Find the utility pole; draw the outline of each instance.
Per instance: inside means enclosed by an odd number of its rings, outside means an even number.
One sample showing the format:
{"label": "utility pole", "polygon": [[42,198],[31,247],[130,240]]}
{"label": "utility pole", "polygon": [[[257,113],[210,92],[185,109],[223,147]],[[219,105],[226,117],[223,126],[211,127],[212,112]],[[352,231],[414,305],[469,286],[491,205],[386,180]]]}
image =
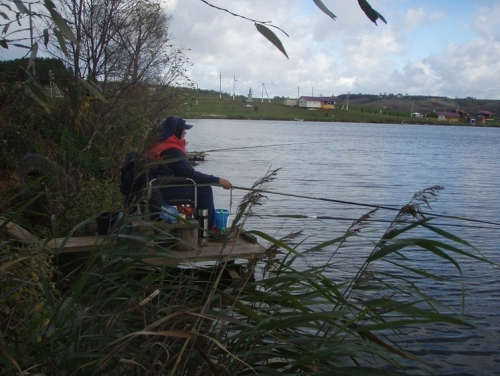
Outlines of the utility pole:
{"label": "utility pole", "polygon": [[267,92],[267,89],[266,90],[265,86],[263,82],[263,90],[265,90],[266,91],[266,95],[268,99],[268,102],[271,103],[269,96]]}
{"label": "utility pole", "polygon": [[264,83],[262,83],[262,87],[261,92],[262,90],[261,99],[261,103],[263,103],[263,99],[264,87]]}
{"label": "utility pole", "polygon": [[297,90],[297,100],[299,100],[300,96],[300,87],[298,87]]}
{"label": "utility pole", "polygon": [[314,88],[312,88],[312,97],[314,97]]}
{"label": "utility pole", "polygon": [[222,96],[221,85],[222,76],[220,72],[220,95],[219,99],[221,100]]}
{"label": "utility pole", "polygon": [[233,88],[233,102],[235,99],[235,84],[237,80],[236,80],[234,75]]}

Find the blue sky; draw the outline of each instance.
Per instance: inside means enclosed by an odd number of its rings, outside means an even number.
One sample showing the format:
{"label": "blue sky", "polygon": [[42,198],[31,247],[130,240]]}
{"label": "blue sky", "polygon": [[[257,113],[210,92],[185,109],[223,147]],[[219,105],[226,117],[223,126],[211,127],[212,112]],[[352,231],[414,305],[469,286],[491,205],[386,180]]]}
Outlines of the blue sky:
{"label": "blue sky", "polygon": [[[200,88],[218,90],[221,83],[223,92],[245,95],[252,89],[255,97],[278,95],[293,98],[299,95],[340,95],[348,92],[372,94],[387,93],[417,95],[431,95],[462,98],[469,96],[480,99],[500,99],[500,25],[500,0],[367,0],[388,21],[387,25],[379,20],[377,27],[364,15],[356,0],[321,0],[338,18],[334,21],[326,15],[310,0],[208,0],[213,4],[252,19],[270,22],[286,32],[289,37],[274,28],[289,55],[288,59],[255,30],[254,23],[212,8],[198,0],[161,0],[172,17],[170,28],[174,45],[182,48],[193,64],[188,75]],[[20,52],[13,48],[0,51],[0,58],[7,59],[20,56]]]}

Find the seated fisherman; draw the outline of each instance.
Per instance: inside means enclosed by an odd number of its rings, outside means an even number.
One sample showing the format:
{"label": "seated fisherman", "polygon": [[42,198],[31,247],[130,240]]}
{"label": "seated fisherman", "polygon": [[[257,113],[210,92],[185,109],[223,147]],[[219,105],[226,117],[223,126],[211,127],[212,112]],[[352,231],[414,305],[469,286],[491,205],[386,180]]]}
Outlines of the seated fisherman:
{"label": "seated fisherman", "polygon": [[[206,174],[196,171],[189,162],[187,158],[185,135],[187,130],[193,128],[182,117],[172,116],[164,120],[161,125],[160,133],[158,143],[146,154],[149,159],[153,161],[163,161],[165,162],[156,164],[150,171],[153,178],[170,177],[183,177],[192,179],[198,184],[218,184],[225,189],[232,189],[233,187],[230,181],[226,179]],[[212,186],[197,186],[197,197],[198,209],[208,209],[208,229],[213,229],[215,222],[215,213]],[[186,186],[179,186],[175,187],[165,187],[161,188],[161,192],[164,197],[179,199],[192,199],[194,196],[194,187]]]}

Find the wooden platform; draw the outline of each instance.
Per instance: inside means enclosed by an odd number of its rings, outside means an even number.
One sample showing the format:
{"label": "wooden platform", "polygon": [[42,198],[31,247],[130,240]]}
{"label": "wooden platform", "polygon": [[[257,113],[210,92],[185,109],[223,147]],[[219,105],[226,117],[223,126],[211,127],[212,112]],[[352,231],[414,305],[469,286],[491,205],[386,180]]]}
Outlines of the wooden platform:
{"label": "wooden platform", "polygon": [[[228,240],[226,243],[212,242],[208,241],[206,245],[191,251],[178,251],[170,249],[165,249],[165,257],[147,259],[149,263],[157,265],[164,264],[178,264],[215,261],[242,259],[250,260],[253,259],[259,259],[267,257],[266,249],[258,243],[253,243],[249,242],[240,236],[240,237]],[[157,247],[161,250],[161,244]]]}
{"label": "wooden platform", "polygon": [[[204,245],[195,247],[191,245],[187,250],[176,250],[172,244],[166,244],[160,240],[143,241],[144,252],[164,253],[164,256],[151,258],[147,261],[156,265],[166,264],[175,265],[189,263],[226,260],[245,259],[260,259],[268,256],[266,248],[259,244],[253,236],[241,231],[240,236],[231,238],[224,242],[220,240],[216,242],[208,241]],[[56,238],[48,240],[44,239],[39,239],[22,227],[12,222],[6,223],[4,218],[0,218],[0,227],[4,227],[4,231],[13,238],[24,242],[37,245],[49,251],[61,254],[80,252],[86,252],[105,247],[113,247],[116,242],[133,242],[135,246],[141,247],[140,237],[136,235],[124,235],[120,234],[77,237]],[[140,228],[140,223],[134,225]]]}

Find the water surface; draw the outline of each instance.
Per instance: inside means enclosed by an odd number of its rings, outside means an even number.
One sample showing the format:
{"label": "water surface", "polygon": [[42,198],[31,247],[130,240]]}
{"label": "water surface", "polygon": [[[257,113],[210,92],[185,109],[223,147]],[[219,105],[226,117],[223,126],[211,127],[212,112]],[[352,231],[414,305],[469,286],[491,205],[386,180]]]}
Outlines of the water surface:
{"label": "water surface", "polygon": [[[434,213],[464,217],[500,224],[500,129],[474,127],[300,122],[212,120],[190,120],[195,126],[187,135],[189,151],[209,151],[208,158],[197,167],[202,171],[227,178],[236,186],[249,188],[270,170],[279,168],[277,179],[266,188],[274,192],[337,200],[354,204],[339,203],[270,194],[264,205],[254,210],[262,217],[251,217],[244,228],[261,230],[279,237],[291,231],[304,230],[299,248],[304,249],[342,234],[350,226],[350,220],[283,219],[274,216],[281,214],[298,214],[355,219],[370,209],[353,203],[379,205],[398,208],[407,203],[416,192],[437,185],[445,187],[431,207]],[[457,330],[450,333],[449,328],[437,325],[420,328],[409,328],[406,346],[436,366],[438,374],[455,375],[485,375],[500,374],[500,278],[498,268],[465,259],[462,264],[463,280],[467,282],[466,314],[479,328],[472,330]],[[466,226],[445,228],[471,242],[493,261],[500,262],[500,226],[469,222]],[[370,252],[371,248],[354,246],[335,255],[345,266],[328,277],[336,280],[347,278]],[[434,283],[429,288],[438,297],[458,311],[461,307],[461,287]],[[433,272],[453,275],[457,271],[427,255],[419,255],[415,262]],[[216,207],[228,209],[230,202],[229,192],[215,188]],[[387,226],[384,222],[375,222],[366,237],[377,239]],[[320,265],[329,258],[333,250],[326,249],[306,261]],[[385,209],[377,214],[377,220],[391,220],[396,213]],[[235,190],[233,194],[233,213],[240,200],[247,191]]]}

